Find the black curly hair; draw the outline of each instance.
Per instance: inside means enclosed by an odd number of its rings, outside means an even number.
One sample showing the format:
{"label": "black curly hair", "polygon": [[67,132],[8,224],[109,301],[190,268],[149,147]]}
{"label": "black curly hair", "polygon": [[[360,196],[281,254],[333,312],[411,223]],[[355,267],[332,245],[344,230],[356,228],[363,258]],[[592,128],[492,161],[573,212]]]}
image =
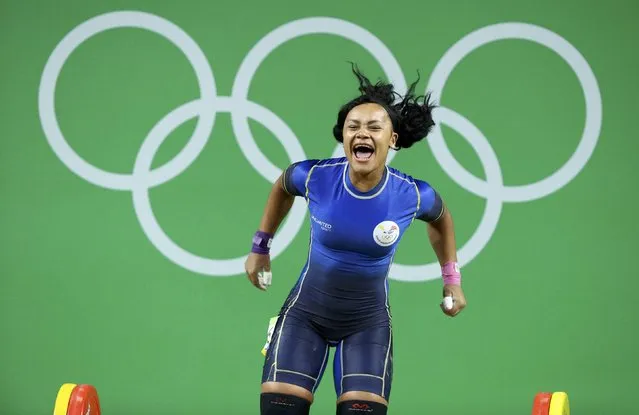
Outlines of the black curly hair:
{"label": "black curly hair", "polygon": [[[333,128],[333,135],[338,142],[343,142],[343,128],[347,114],[356,106],[367,103],[375,103],[382,106],[388,114],[391,120],[393,129],[398,135],[395,149],[408,148],[428,135],[435,123],[432,117],[432,112],[436,105],[431,103],[431,94],[427,92],[426,96],[415,96],[414,92],[419,79],[412,83],[403,97],[397,93],[391,83],[380,81],[373,85],[367,77],[361,73],[355,64],[351,63],[353,72],[359,81],[359,90],[361,95],[344,104],[339,110],[336,123]],[[399,98],[399,102],[395,102],[395,98]]]}

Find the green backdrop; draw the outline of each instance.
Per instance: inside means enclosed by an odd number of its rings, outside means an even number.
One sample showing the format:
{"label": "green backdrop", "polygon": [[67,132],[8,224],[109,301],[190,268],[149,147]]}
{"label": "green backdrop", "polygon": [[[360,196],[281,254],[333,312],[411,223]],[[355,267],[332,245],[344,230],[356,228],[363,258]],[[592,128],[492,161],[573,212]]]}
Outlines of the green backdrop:
{"label": "green backdrop", "polygon": [[[430,182],[442,193],[453,212],[460,249],[474,236],[488,207],[491,213],[462,269],[468,308],[454,320],[439,311],[441,283],[426,272],[417,280],[405,281],[395,268],[390,292],[395,332],[395,374],[389,414],[526,414],[536,392],[562,390],[569,394],[574,414],[626,414],[634,412],[639,319],[633,295],[639,287],[632,262],[637,250],[637,140],[635,130],[639,26],[636,2],[531,1],[383,2],[230,2],[110,1],[98,2],[64,1],[54,2],[3,1],[0,6],[1,78],[0,87],[0,230],[0,414],[51,414],[56,391],[63,382],[90,383],[98,388],[104,414],[257,414],[262,355],[268,319],[278,310],[307,257],[308,215],[274,262],[274,284],[266,294],[253,288],[234,264],[209,264],[201,259],[232,259],[246,255],[270,187],[268,178],[288,165],[290,156],[329,157],[337,146],[330,132],[339,106],[357,91],[347,61],[356,61],[372,78],[385,77],[385,64],[399,69],[410,83],[420,73],[419,90],[424,91],[435,67],[456,42],[480,28],[493,27],[479,35],[498,37],[531,31],[556,47],[561,36],[571,59],[584,58],[580,68],[595,75],[586,92],[569,63],[548,47],[521,39],[498,40],[476,49],[455,66],[444,87],[435,90],[445,143],[467,173],[446,173],[454,165],[432,149],[437,138],[396,154],[390,165]],[[270,32],[287,23],[313,17],[331,17],[343,21],[303,21],[289,30],[338,27],[368,43],[364,47],[342,36],[319,34],[296,37],[271,51],[249,77],[248,100],[213,98],[231,96],[242,62],[252,48]],[[80,35],[100,23],[125,26],[151,22],[205,59],[195,62],[206,90],[202,91],[184,51],[155,32],[126,26],[94,35],[70,52],[51,95],[54,77],[43,75],[63,37],[91,18],[125,9],[138,14],[108,14],[81,27]],[[408,231],[395,259],[404,266],[434,262],[423,224]],[[317,393],[313,414],[333,413],[335,397],[330,366]],[[577,160],[572,173],[546,192],[524,186],[550,177],[573,156]],[[155,246],[159,235],[140,224],[156,219],[167,237],[184,250],[176,256]],[[250,135],[233,130],[231,108],[241,129],[244,115],[257,145],[244,155],[239,143]],[[587,123],[592,148],[574,156]],[[149,132],[171,111],[190,102],[156,129],[156,155]],[[58,154],[54,119],[70,147]],[[194,153],[167,165],[190,142]],[[79,174],[73,169],[82,161],[99,169]],[[219,109],[209,138],[207,130],[216,105]],[[145,157],[153,169],[169,166],[146,175]],[[143,210],[147,187],[152,210]],[[215,92],[206,71],[207,62],[213,72]],[[377,60],[373,47],[390,52]],[[79,156],[68,166],[69,148]],[[537,26],[500,26],[511,21]],[[593,97],[588,115],[585,93]],[[272,163],[268,170],[258,150]],[[478,156],[469,139],[482,149]]]}

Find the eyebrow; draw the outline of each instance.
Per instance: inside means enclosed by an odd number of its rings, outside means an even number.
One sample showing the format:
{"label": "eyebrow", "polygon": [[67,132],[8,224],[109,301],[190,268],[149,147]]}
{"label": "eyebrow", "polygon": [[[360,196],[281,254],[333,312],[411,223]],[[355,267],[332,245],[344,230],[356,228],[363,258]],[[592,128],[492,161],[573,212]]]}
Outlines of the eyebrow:
{"label": "eyebrow", "polygon": [[[355,118],[350,118],[345,121],[350,122],[361,123],[359,119]],[[370,121],[369,120],[368,124],[377,123],[382,123],[383,121],[378,119],[374,119]]]}

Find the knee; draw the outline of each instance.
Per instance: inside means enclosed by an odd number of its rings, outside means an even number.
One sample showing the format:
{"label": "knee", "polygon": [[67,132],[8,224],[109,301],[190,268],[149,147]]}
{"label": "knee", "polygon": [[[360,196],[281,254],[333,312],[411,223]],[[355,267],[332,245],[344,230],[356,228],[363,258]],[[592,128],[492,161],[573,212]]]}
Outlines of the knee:
{"label": "knee", "polygon": [[388,401],[381,396],[377,394],[369,392],[361,391],[349,391],[344,393],[339,397],[337,402],[339,403],[343,401],[354,400],[366,400],[380,403],[388,407]]}
{"label": "knee", "polygon": [[260,405],[260,415],[308,415],[313,399],[313,395],[307,390],[296,385],[277,382],[266,382],[261,386]]}
{"label": "knee", "polygon": [[260,415],[309,415],[311,403],[305,399],[301,398],[297,396],[279,393],[261,393],[260,398]]}
{"label": "knee", "polygon": [[355,413],[364,413],[376,415],[386,415],[388,405],[388,401],[381,396],[370,392],[358,391],[350,391],[342,394],[337,401],[337,415],[351,415]]}
{"label": "knee", "polygon": [[288,383],[280,382],[266,382],[262,383],[261,390],[262,393],[275,393],[289,395],[298,397],[306,400],[310,403],[312,403],[314,399],[313,394],[308,390],[300,386]]}

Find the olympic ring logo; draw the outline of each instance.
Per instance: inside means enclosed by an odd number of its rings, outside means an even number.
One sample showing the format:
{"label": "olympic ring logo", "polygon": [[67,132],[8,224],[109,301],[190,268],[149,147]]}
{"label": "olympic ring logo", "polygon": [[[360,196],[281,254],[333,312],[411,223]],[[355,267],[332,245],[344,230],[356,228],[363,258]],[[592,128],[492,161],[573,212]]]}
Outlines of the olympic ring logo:
{"label": "olympic ring logo", "polygon": [[[285,122],[268,109],[247,99],[250,83],[259,66],[272,51],[289,40],[308,34],[330,34],[343,37],[364,47],[377,59],[386,75],[403,95],[408,86],[397,61],[386,46],[370,32],[350,22],[335,18],[317,17],[305,18],[289,22],[273,30],[254,45],[241,64],[233,85],[231,96],[218,96],[212,69],[200,47],[180,27],[165,19],[148,13],[132,11],[118,11],[97,16],[82,23],[69,32],[54,49],[43,70],[38,96],[39,114],[44,133],[55,154],[71,171],[92,184],[114,190],[132,191],[134,208],[143,230],[153,245],[172,262],[190,271],[210,276],[229,276],[243,274],[246,256],[230,259],[212,259],[199,257],[181,248],[166,235],[153,214],[149,197],[149,189],[172,180],[187,169],[203,149],[213,128],[216,112],[230,112],[235,137],[245,157],[264,179],[274,182],[282,171],[268,160],[258,147],[249,129],[248,118],[257,121],[270,130],[283,146],[290,161],[304,160],[306,156],[300,142]],[[62,134],[55,113],[55,90],[58,77],[66,61],[74,50],[90,37],[110,29],[126,27],[145,29],[162,36],[179,48],[193,67],[202,96],[171,111],[152,128],[140,148],[131,174],[121,174],[105,171],[86,162],[69,145]],[[435,157],[447,174],[461,187],[487,200],[485,211],[477,230],[459,250],[458,255],[461,266],[466,265],[479,255],[495,231],[504,202],[523,202],[542,198],[562,188],[583,169],[596,147],[602,123],[602,101],[596,78],[584,57],[566,40],[548,29],[525,23],[501,23],[481,28],[468,34],[452,46],[439,61],[430,77],[426,89],[441,94],[449,76],[457,64],[467,55],[485,44],[504,39],[519,39],[535,42],[551,49],[567,62],[577,76],[584,93],[586,113],[585,125],[576,151],[564,165],[545,179],[527,185],[504,186],[498,158],[489,142],[479,129],[463,116],[446,107],[439,107],[435,115],[437,123],[428,142]],[[479,157],[486,175],[486,181],[478,178],[466,170],[454,157],[446,145],[440,124],[447,124],[467,140]],[[170,162],[151,170],[152,161],[159,148],[172,131],[185,122],[198,116],[196,128],[185,147]],[[305,201],[297,199],[274,240],[271,253],[273,259],[285,250],[302,227],[306,213]],[[389,278],[402,281],[424,281],[440,278],[440,266],[436,262],[422,265],[392,264]],[[338,144],[331,156],[343,156],[343,148]],[[388,163],[394,158],[396,152],[390,151]]]}

